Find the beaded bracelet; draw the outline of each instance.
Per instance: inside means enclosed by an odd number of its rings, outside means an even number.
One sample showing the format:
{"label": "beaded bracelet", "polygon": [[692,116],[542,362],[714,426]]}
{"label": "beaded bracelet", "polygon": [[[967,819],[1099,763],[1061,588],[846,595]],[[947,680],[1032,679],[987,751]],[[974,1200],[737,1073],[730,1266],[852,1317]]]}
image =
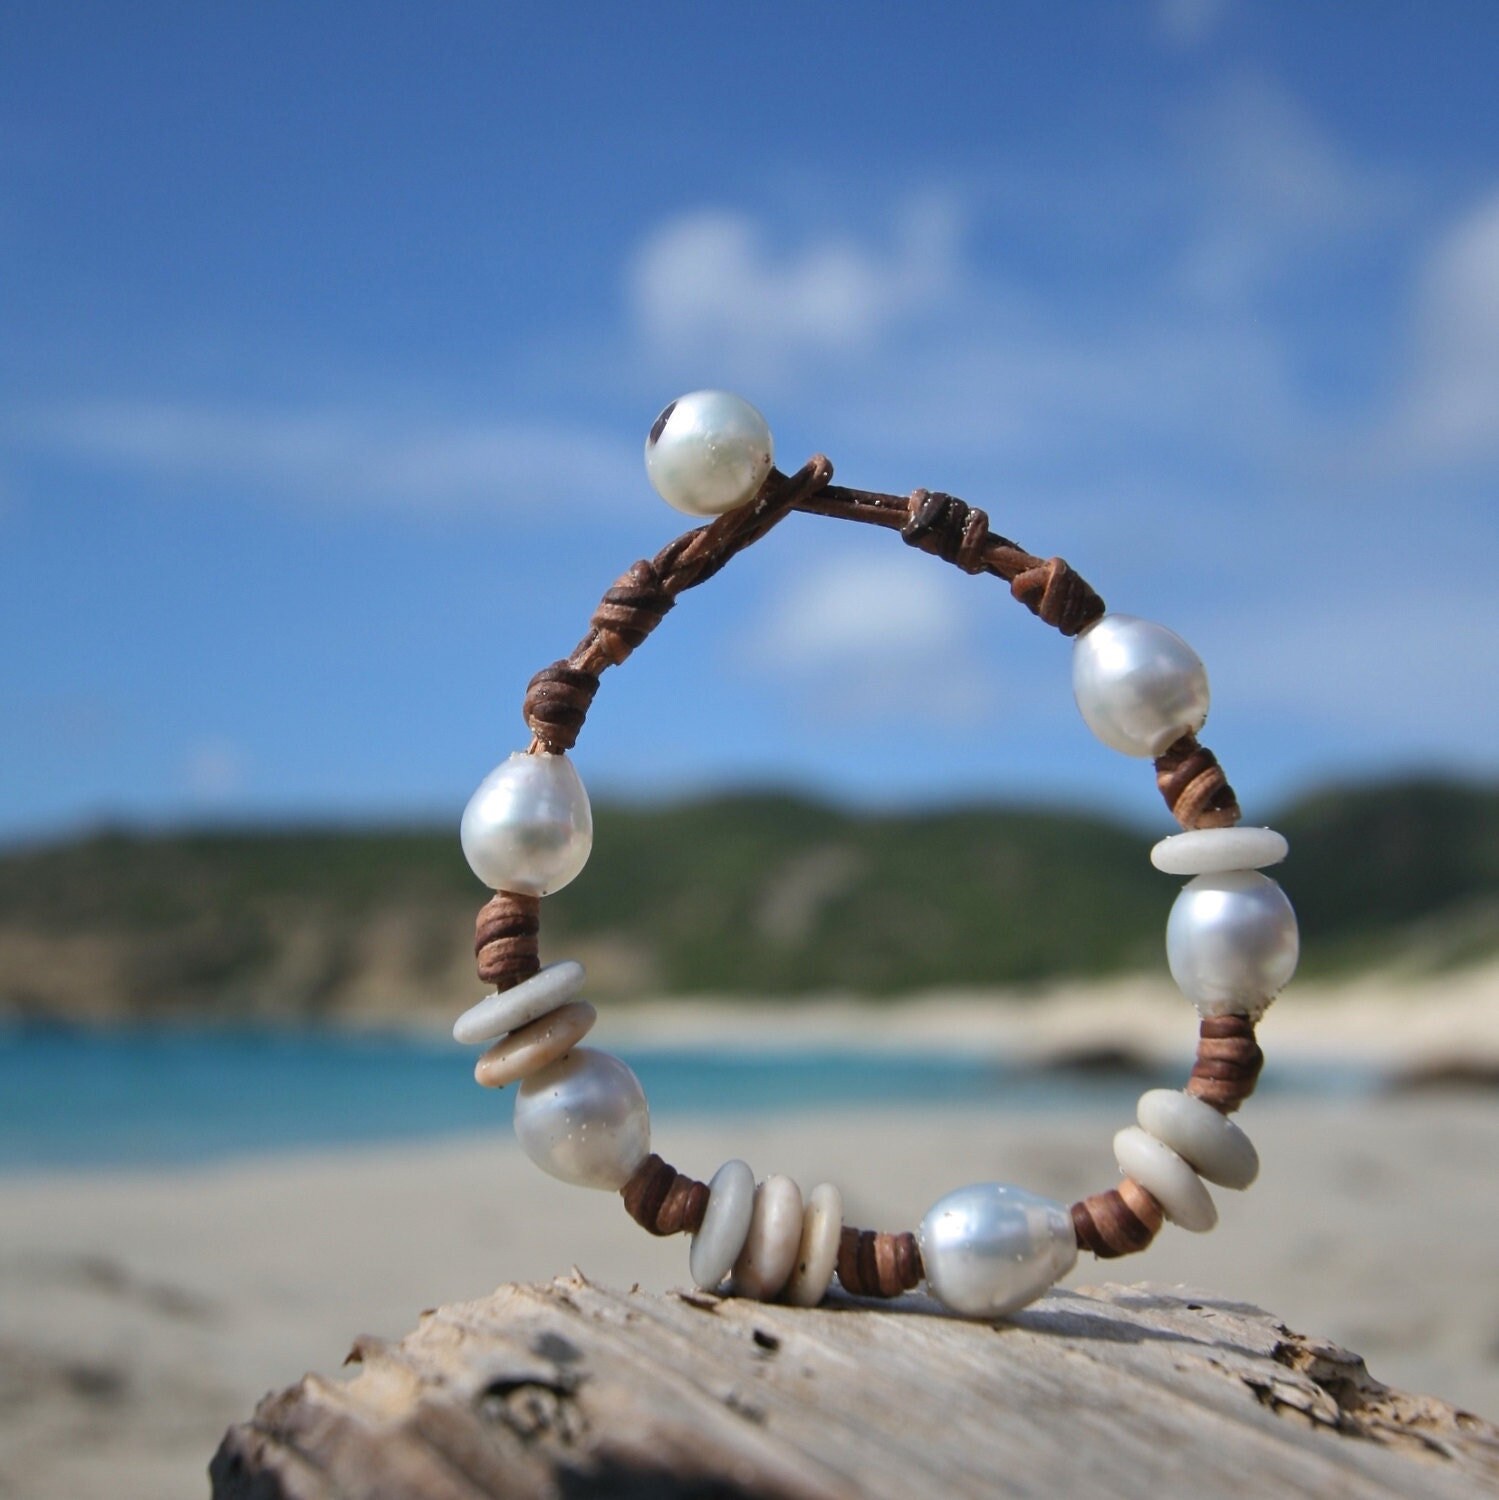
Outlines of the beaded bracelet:
{"label": "beaded bracelet", "polygon": [[[1243,1190],[1259,1171],[1254,1145],[1228,1117],[1252,1093],[1263,1061],[1254,1026],[1296,967],[1297,921],[1283,890],[1259,870],[1286,857],[1287,842],[1274,830],[1237,828],[1238,802],[1214,755],[1196,740],[1210,703],[1204,664],[1181,638],[1158,624],[1106,611],[1102,599],[1060,558],[1040,559],[989,529],[986,513],[944,493],[917,490],[907,498],[833,486],[830,461],[818,454],[790,477],[773,468],[771,431],[753,406],[726,392],[698,391],[670,404],[653,423],[644,448],[649,478],[673,508],[714,521],[684,533],[650,560],[635,563],[606,592],[577,648],[530,679],[523,710],[534,739],[485,778],[462,815],[462,847],[474,871],[495,893],[476,921],[478,976],[496,989],[455,1023],[459,1043],[492,1043],[474,1068],[478,1082],[495,1089],[519,1081],[513,1122],[523,1150],[544,1171],[571,1184],[620,1191],[629,1214],[653,1235],[691,1234],[690,1275],[698,1287],[813,1307],[836,1278],[851,1295],[890,1298],[924,1283],[937,1300],[960,1314],[989,1318],[1030,1303],[1071,1269],[1081,1248],[1107,1258],[1143,1250],[1167,1219],[1191,1232],[1211,1229],[1217,1212],[1203,1181]],[[794,510],[897,529],[905,542],[970,572],[996,575],[1033,614],[1074,640],[1073,691],[1088,727],[1114,750],[1154,761],[1157,785],[1183,832],[1161,840],[1150,853],[1158,870],[1191,877],[1175,901],[1166,927],[1169,971],[1201,1016],[1196,1060],[1184,1091],[1149,1090],[1113,1143],[1122,1181],[1069,1207],[1006,1184],[961,1186],[936,1202],[914,1232],[886,1233],[844,1226],[839,1190],[822,1183],[805,1200],[791,1178],[772,1174],[758,1184],[744,1161],[727,1161],[706,1184],[683,1175],[650,1151],[649,1107],[635,1074],[617,1057],[579,1045],[596,1021],[578,962],[538,963],[539,900],[577,877],[591,850],[589,799],[566,752],[574,746],[604,669],[625,662],[687,589],[705,581]]]}

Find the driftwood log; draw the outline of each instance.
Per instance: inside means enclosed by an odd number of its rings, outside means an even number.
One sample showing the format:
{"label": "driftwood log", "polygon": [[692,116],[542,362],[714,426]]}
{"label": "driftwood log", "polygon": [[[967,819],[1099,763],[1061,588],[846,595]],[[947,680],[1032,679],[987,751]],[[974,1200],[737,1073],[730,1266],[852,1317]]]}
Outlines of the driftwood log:
{"label": "driftwood log", "polygon": [[1499,1428],[1435,1399],[1396,1392],[1371,1377],[1356,1354],[1297,1333],[1250,1305],[1142,1285],[1057,1291],[1000,1326],[957,1321],[918,1297],[877,1309],[849,1299],[809,1311],[695,1294],[610,1291],[575,1274],[547,1285],[505,1285],[485,1300],[431,1310],[400,1343],[359,1339],[343,1380],[314,1375],[263,1401],[250,1421],[228,1432],[209,1471],[219,1500],[475,1500],[479,1497],[694,1496],[847,1500],[867,1496],[1227,1496],[1464,1497],[1499,1493]]}

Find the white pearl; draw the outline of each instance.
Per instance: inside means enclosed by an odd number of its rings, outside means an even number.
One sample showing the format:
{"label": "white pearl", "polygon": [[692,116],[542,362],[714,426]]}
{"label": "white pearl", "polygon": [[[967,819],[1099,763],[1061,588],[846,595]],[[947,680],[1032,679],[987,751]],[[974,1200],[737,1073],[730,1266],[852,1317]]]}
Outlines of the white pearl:
{"label": "white pearl", "polygon": [[649,1154],[650,1128],[647,1101],[638,1079],[624,1061],[601,1051],[581,1046],[524,1080],[517,1092],[514,1121],[517,1138],[529,1158],[546,1173],[572,1184],[612,1191],[622,1188]]}
{"label": "white pearl", "polygon": [[775,1297],[787,1283],[794,1268],[801,1239],[803,1212],[802,1196],[796,1181],[784,1175],[772,1174],[756,1188],[750,1225],[744,1245],[733,1266],[731,1288],[736,1295],[767,1301]]}
{"label": "white pearl", "polygon": [[527,979],[507,990],[486,996],[458,1018],[453,1027],[454,1040],[463,1044],[483,1043],[512,1032],[561,1006],[580,992],[584,981],[584,968],[579,962],[568,960],[548,965]]}
{"label": "white pearl", "polygon": [[1181,1228],[1194,1232],[1207,1232],[1217,1224],[1217,1211],[1212,1199],[1197,1173],[1180,1155],[1137,1125],[1120,1130],[1114,1137],[1114,1152],[1121,1172],[1136,1181],[1159,1201],[1166,1217]]}
{"label": "white pearl", "polygon": [[1179,1090],[1159,1089],[1144,1092],[1137,1104],[1137,1122],[1142,1129],[1183,1158],[1199,1175],[1211,1183],[1240,1191],[1251,1185],[1258,1175],[1259,1161],[1255,1147],[1240,1127],[1206,1102]]}
{"label": "white pearl", "polygon": [[1203,1015],[1240,1014],[1259,1016],[1294,974],[1299,954],[1299,935],[1294,911],[1279,884],[1254,870],[1243,870],[1200,875],[1183,886],[1169,914],[1166,938],[1169,968],[1178,986]]}
{"label": "white pearl", "polygon": [[690,1274],[695,1285],[704,1290],[716,1289],[737,1260],[749,1233],[755,1198],[755,1176],[746,1162],[734,1159],[723,1164],[710,1180],[708,1204],[698,1231],[693,1237],[689,1259]]}
{"label": "white pearl", "polygon": [[989,1317],[1012,1311],[1034,1300],[1071,1269],[1077,1258],[1077,1243],[1068,1207],[1013,1186],[986,1183],[962,1187],[940,1198],[921,1221],[917,1236],[930,1291],[951,1310],[968,1316]]}
{"label": "white pearl", "polygon": [[1156,757],[1179,738],[1202,727],[1209,709],[1209,688],[1204,664],[1186,642],[1164,626],[1122,614],[1106,614],[1080,633],[1073,648],[1073,693],[1087,725],[1101,741],[1122,753],[1138,757]]}
{"label": "white pearl", "polygon": [[665,408],[651,429],[644,448],[648,476],[660,496],[675,509],[694,516],[719,516],[745,503],[757,493],[773,466],[773,443],[769,427],[760,412],[738,396],[723,391],[705,390],[682,396]]}
{"label": "white pearl", "polygon": [[1284,836],[1269,828],[1229,828],[1192,830],[1163,838],[1150,851],[1150,860],[1157,869],[1169,874],[1192,875],[1261,868],[1282,862],[1288,854],[1288,844]]}
{"label": "white pearl", "polygon": [[592,847],[592,823],[589,799],[574,766],[565,754],[528,754],[517,751],[485,778],[466,806],[461,822],[461,841],[466,858],[479,879],[495,890],[542,896],[563,888],[582,871]]}
{"label": "white pearl", "polygon": [[824,1183],[815,1187],[807,1201],[795,1266],[784,1293],[785,1300],[793,1306],[812,1307],[821,1302],[832,1280],[839,1252],[843,1217],[842,1195],[834,1184]]}
{"label": "white pearl", "polygon": [[484,1052],[475,1065],[475,1079],[481,1086],[498,1089],[540,1072],[549,1064],[565,1055],[589,1033],[597,1019],[596,1008],[586,1001],[574,1001],[563,1005],[506,1036]]}

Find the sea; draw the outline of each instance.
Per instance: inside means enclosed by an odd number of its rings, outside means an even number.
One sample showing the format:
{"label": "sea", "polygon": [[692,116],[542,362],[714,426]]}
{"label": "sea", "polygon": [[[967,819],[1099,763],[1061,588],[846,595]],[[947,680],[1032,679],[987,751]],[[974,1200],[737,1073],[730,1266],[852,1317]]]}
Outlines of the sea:
{"label": "sea", "polygon": [[[440,1037],[314,1029],[131,1027],[101,1029],[27,1024],[0,1028],[0,1173],[194,1165],[241,1157],[487,1133],[509,1122],[509,1096],[473,1085],[471,1051]],[[1112,1108],[1127,1120],[1142,1087],[1179,1086],[1191,1059],[1156,1070],[1103,1059],[1087,1066],[1034,1068],[976,1055],[807,1048],[720,1052],[643,1048],[619,1049],[644,1086],[654,1118],[835,1108],[1055,1110]],[[1280,1062],[1261,1084],[1266,1094],[1361,1093],[1378,1087],[1379,1079],[1351,1068],[1340,1074]]]}

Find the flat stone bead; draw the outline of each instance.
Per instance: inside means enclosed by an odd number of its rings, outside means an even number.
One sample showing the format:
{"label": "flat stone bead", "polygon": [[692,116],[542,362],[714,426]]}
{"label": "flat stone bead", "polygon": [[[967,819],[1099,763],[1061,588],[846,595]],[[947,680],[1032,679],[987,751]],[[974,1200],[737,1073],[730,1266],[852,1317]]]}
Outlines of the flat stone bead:
{"label": "flat stone bead", "polygon": [[537,1072],[567,1053],[589,1033],[597,1018],[597,1010],[587,1001],[574,1001],[560,1007],[508,1035],[485,1052],[475,1065],[475,1080],[485,1087],[500,1088]]}
{"label": "flat stone bead", "polygon": [[826,1294],[836,1267],[843,1221],[843,1204],[841,1194],[835,1185],[824,1183],[814,1188],[806,1204],[795,1265],[783,1295],[786,1302],[801,1307],[817,1306]]}
{"label": "flat stone bead", "polygon": [[1114,1151],[1120,1170],[1143,1187],[1160,1202],[1166,1218],[1180,1227],[1193,1232],[1207,1232],[1218,1223],[1216,1207],[1196,1171],[1176,1152],[1136,1125],[1119,1131],[1114,1138]]}
{"label": "flat stone bead", "polygon": [[803,1201],[799,1186],[789,1176],[770,1175],[756,1188],[750,1225],[744,1245],[732,1269],[731,1288],[736,1295],[767,1301],[773,1299],[785,1286],[796,1264],[803,1224]]}
{"label": "flat stone bead", "polygon": [[1151,863],[1164,873],[1190,876],[1260,868],[1280,863],[1288,855],[1288,844],[1284,836],[1269,828],[1229,828],[1192,830],[1163,838],[1150,852]]}
{"label": "flat stone bead", "polygon": [[1204,1101],[1182,1091],[1161,1089],[1146,1091],[1137,1102],[1137,1120],[1140,1127],[1185,1160],[1203,1179],[1232,1190],[1242,1190],[1251,1185],[1258,1175],[1259,1161],[1255,1147],[1240,1127]]}
{"label": "flat stone bead", "polygon": [[689,1259],[690,1274],[695,1285],[704,1290],[715,1290],[736,1262],[748,1236],[754,1207],[755,1191],[754,1175],[747,1163],[735,1158],[721,1165],[709,1183],[709,1201],[700,1227],[692,1242]]}
{"label": "flat stone bead", "polygon": [[461,1044],[477,1044],[493,1040],[528,1024],[571,1000],[582,988],[585,976],[583,966],[575,961],[568,960],[552,964],[508,990],[487,996],[461,1015],[453,1026],[453,1038]]}

